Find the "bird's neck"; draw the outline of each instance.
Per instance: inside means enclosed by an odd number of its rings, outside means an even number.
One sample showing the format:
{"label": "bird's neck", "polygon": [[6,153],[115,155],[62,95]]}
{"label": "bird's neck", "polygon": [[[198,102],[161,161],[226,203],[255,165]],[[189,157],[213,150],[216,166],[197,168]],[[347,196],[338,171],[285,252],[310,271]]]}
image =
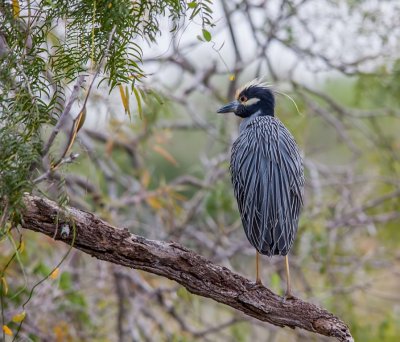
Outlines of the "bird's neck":
{"label": "bird's neck", "polygon": [[246,117],[244,117],[240,124],[239,130],[240,132],[246,128],[248,123],[252,120],[258,117],[267,116],[274,116],[274,113],[268,114],[260,109],[261,110],[258,110],[252,114]]}
{"label": "bird's neck", "polygon": [[249,111],[251,114],[246,117],[253,118],[263,116],[270,116],[274,117],[274,110],[273,108],[263,107],[261,107],[255,108],[254,109]]}
{"label": "bird's neck", "polygon": [[273,103],[272,105],[267,101],[261,100],[260,102],[253,105],[248,108],[248,112],[252,114],[248,115],[250,117],[269,116],[274,116],[274,107]]}

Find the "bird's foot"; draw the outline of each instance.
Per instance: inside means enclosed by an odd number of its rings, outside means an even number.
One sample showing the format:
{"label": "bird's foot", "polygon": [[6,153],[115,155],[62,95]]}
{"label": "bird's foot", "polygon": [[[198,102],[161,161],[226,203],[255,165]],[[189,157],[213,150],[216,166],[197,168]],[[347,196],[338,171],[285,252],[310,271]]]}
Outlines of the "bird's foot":
{"label": "bird's foot", "polygon": [[264,286],[260,278],[257,278],[256,281],[256,285],[259,286]]}
{"label": "bird's foot", "polygon": [[282,300],[283,304],[284,303],[288,300],[292,300],[296,298],[295,297],[290,291],[286,291],[286,292]]}

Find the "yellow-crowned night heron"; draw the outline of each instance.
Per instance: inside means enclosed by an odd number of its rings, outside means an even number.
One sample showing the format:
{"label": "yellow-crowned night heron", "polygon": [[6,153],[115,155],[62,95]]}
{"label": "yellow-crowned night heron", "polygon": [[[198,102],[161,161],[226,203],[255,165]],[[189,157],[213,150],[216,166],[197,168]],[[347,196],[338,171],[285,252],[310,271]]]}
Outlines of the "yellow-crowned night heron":
{"label": "yellow-crowned night heron", "polygon": [[273,92],[264,84],[254,81],[237,90],[236,100],[219,109],[218,113],[232,112],[243,119],[240,125],[240,133],[232,148],[230,168],[233,187],[245,233],[249,241],[257,250],[256,257],[257,283],[261,284],[259,273],[259,253],[270,256],[277,255],[285,256],[287,279],[286,299],[292,297],[291,289],[288,256],[297,232],[300,212],[303,202],[304,172],[302,159],[295,141],[292,135],[279,119],[274,116],[275,101]]}

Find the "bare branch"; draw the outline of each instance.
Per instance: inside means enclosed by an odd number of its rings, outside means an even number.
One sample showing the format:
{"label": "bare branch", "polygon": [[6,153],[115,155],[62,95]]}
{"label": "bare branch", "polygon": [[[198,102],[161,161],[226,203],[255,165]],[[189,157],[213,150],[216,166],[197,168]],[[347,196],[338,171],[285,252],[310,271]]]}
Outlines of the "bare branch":
{"label": "bare branch", "polygon": [[[101,220],[93,214],[73,208],[60,208],[56,203],[46,199],[26,194],[24,199],[26,208],[23,214],[22,228],[28,229],[39,232],[68,244],[72,242],[74,229],[76,229],[75,248],[102,260],[156,274],[174,280],[196,295],[207,297],[231,307],[257,319],[281,327],[301,328],[315,333],[334,337],[340,341],[354,341],[346,324],[329,312],[314,305],[297,298],[285,302],[281,297],[275,294],[267,288],[257,285],[253,282],[221,266],[214,264],[205,258],[187,249],[176,243],[151,240],[131,234],[125,229],[118,229]],[[63,229],[58,229],[56,222],[63,225]]]}
{"label": "bare branch", "polygon": [[79,91],[82,85],[85,80],[85,75],[80,75],[82,76],[79,76],[76,83],[73,88],[70,98],[59,119],[52,132],[42,152],[42,156],[46,156],[50,149],[55,139],[64,123],[70,112],[73,104],[76,100],[79,94]]}
{"label": "bare branch", "polygon": [[[77,154],[71,153],[70,156],[62,158],[59,163],[58,166],[65,164],[73,163],[74,160],[79,157],[79,154]],[[37,184],[49,178],[51,175],[53,171],[51,168],[35,179],[33,181],[34,184]]]}

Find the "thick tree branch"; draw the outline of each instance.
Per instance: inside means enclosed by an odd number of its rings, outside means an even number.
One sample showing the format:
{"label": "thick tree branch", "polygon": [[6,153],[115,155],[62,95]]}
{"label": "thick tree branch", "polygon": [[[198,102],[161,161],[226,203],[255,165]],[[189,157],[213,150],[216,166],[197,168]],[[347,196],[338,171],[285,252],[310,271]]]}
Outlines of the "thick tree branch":
{"label": "thick tree branch", "polygon": [[99,259],[125,266],[146,271],[174,280],[196,295],[207,297],[241,311],[248,315],[260,320],[282,327],[300,328],[323,335],[335,337],[340,341],[353,341],[347,325],[338,318],[327,311],[297,298],[284,302],[281,297],[275,294],[268,289],[232,272],[224,267],[214,264],[205,258],[173,242],[167,242],[151,240],[131,234],[125,229],[118,229],[101,220],[93,214],[73,208],[60,208],[53,201],[30,195],[25,195],[26,208],[23,214],[23,228],[39,232],[68,244],[72,242],[74,228],[76,233],[74,247]]}

